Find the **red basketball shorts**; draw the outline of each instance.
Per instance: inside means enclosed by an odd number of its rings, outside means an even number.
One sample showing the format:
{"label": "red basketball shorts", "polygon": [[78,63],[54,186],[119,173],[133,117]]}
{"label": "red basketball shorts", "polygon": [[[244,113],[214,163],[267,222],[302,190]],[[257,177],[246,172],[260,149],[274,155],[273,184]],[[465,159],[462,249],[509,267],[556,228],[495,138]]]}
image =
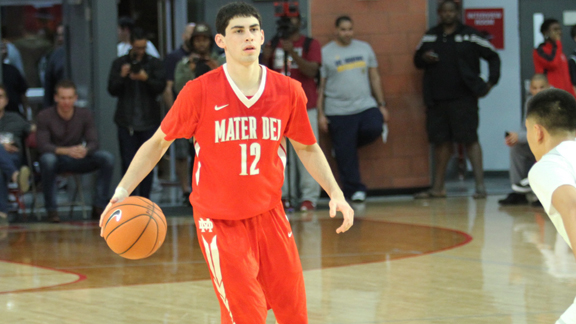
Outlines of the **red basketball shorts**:
{"label": "red basketball shorts", "polygon": [[290,225],[280,202],[275,208],[263,214],[245,220],[221,220],[205,218],[201,215],[194,214],[200,246],[210,269],[213,285],[220,304],[222,324],[265,324],[268,309],[273,309],[278,324],[308,324],[304,282],[300,260]]}

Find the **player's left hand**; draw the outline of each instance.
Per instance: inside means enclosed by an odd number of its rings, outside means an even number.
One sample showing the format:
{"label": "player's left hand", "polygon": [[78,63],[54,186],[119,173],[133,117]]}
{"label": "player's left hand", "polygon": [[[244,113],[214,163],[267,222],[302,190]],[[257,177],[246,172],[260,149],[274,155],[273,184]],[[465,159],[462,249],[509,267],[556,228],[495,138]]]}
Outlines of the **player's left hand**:
{"label": "player's left hand", "polygon": [[99,228],[100,226],[101,230],[100,236],[102,237],[103,235],[103,225],[104,219],[112,205],[118,202],[120,202],[129,196],[129,194],[126,189],[125,189],[121,187],[117,187],[114,194],[109,203],[101,215],[99,223]]}
{"label": "player's left hand", "polygon": [[333,218],[335,217],[338,211],[342,212],[344,220],[342,225],[336,230],[337,234],[346,232],[349,228],[353,226],[354,218],[354,211],[346,201],[343,197],[341,198],[337,198],[331,199],[329,203],[330,213],[330,217]]}

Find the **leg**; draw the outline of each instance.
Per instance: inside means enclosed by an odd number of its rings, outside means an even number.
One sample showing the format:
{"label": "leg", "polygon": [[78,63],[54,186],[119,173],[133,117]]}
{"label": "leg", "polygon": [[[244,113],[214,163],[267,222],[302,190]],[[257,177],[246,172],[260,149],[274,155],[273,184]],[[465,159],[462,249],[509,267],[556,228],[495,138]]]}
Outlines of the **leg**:
{"label": "leg", "polygon": [[[284,172],[285,176],[282,188],[282,195],[283,199],[287,199],[292,207],[295,205],[298,199],[298,179],[299,181],[297,164],[299,160],[293,147],[289,142],[289,140],[286,140],[287,156],[287,165]],[[288,186],[290,183],[290,191]]]}
{"label": "leg", "polygon": [[449,161],[452,155],[452,146],[453,146],[451,142],[445,142],[443,143],[439,143],[434,145],[434,159],[435,167],[433,185],[431,191],[436,194],[445,194],[445,179],[446,169]]}
{"label": "leg", "polygon": [[279,324],[308,324],[304,279],[300,261],[294,237],[289,222],[280,206],[278,206],[261,216],[253,218],[259,218],[256,226],[261,233],[258,244],[260,255],[260,263],[261,267],[258,278],[266,296],[266,300],[273,310]]}
{"label": "leg", "polygon": [[99,208],[104,209],[108,203],[111,197],[110,192],[110,186],[113,174],[114,164],[114,156],[110,153],[106,151],[101,150],[94,152],[92,158],[96,160],[99,167],[95,189],[95,197],[93,205]]}
{"label": "leg", "polygon": [[184,194],[188,194],[191,192],[189,183],[190,179],[188,168],[189,145],[189,141],[186,139],[176,139],[173,144],[175,151],[175,157],[176,159],[175,164],[176,174],[181,187],[181,189]]}
{"label": "leg", "polygon": [[[301,201],[310,201],[315,207],[320,195],[320,185],[316,181],[310,174],[299,159],[295,159],[298,171],[299,180],[299,187],[301,194]],[[308,109],[308,115],[311,126],[315,136],[318,140],[318,130],[317,115],[318,117],[317,109]]]}
{"label": "leg", "polygon": [[[481,198],[485,198],[486,190],[484,185],[483,170],[483,159],[482,150],[479,142],[475,142],[467,145],[466,146],[467,153],[472,166],[474,176],[476,185],[476,197]],[[484,197],[480,197],[483,195]]]}
{"label": "leg", "polygon": [[361,147],[371,143],[381,136],[383,128],[384,119],[382,114],[378,108],[371,108],[359,114],[361,119],[360,123],[358,139],[358,147]]}
{"label": "leg", "polygon": [[53,153],[44,153],[40,158],[40,164],[42,184],[42,189],[44,197],[44,201],[45,207],[48,212],[56,211],[57,207],[56,198],[57,191],[56,184],[56,176],[58,172],[58,157]]}
{"label": "leg", "polygon": [[354,115],[340,116],[329,116],[329,129],[339,173],[340,180],[343,186],[345,196],[350,197],[355,191],[366,191],[366,187],[361,181],[357,150],[357,140],[359,125],[360,123],[358,114]]}
{"label": "leg", "polygon": [[264,324],[267,316],[267,302],[257,277],[260,269],[259,260],[258,246],[254,228],[248,224],[247,220],[230,221],[226,220],[213,220],[194,214],[198,237],[202,251],[209,267],[214,288],[220,304],[221,314],[221,324]]}
{"label": "leg", "polygon": [[0,218],[6,219],[5,218],[7,217],[8,207],[8,187],[7,187],[10,177],[6,177],[6,175],[2,173],[0,173]]}
{"label": "leg", "polygon": [[527,177],[530,169],[535,162],[534,156],[531,152],[528,144],[524,143],[518,143],[510,148],[510,178],[511,184],[516,184]]}

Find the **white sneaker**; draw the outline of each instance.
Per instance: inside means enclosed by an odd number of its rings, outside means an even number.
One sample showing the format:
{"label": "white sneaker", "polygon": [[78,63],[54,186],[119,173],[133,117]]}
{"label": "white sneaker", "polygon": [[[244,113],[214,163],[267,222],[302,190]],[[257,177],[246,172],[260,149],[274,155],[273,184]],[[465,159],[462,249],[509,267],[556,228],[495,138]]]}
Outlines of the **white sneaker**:
{"label": "white sneaker", "polygon": [[532,192],[531,187],[530,187],[528,178],[525,178],[520,181],[520,182],[516,184],[512,184],[512,190],[518,193],[528,193]]}
{"label": "white sneaker", "polygon": [[352,201],[357,202],[364,202],[366,198],[366,192],[362,191],[357,191],[351,196]]}

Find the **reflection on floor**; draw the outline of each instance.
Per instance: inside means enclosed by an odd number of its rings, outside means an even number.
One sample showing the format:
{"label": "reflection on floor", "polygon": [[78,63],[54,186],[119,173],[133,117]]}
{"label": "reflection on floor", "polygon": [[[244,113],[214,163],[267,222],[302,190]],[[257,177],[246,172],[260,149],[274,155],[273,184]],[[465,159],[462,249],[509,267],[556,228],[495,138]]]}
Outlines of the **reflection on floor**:
{"label": "reflection on floor", "polygon": [[[329,219],[324,201],[319,211],[312,213],[296,213],[289,216],[304,266],[310,323],[500,323],[504,324],[553,323],[572,302],[576,293],[576,262],[569,248],[559,237],[542,209],[527,206],[499,207],[497,202],[508,189],[500,186],[500,195],[493,195],[484,200],[476,200],[458,193],[447,199],[414,200],[410,197],[371,198],[367,203],[354,205],[358,218],[349,233],[337,235],[335,231],[342,219]],[[192,218],[184,213],[170,218],[166,242],[154,256],[140,261],[125,260],[113,254],[98,235],[96,223],[77,221],[54,225],[29,222],[0,227],[0,276],[0,323],[220,323],[218,306],[198,244]],[[266,323],[275,323],[272,311]]]}

